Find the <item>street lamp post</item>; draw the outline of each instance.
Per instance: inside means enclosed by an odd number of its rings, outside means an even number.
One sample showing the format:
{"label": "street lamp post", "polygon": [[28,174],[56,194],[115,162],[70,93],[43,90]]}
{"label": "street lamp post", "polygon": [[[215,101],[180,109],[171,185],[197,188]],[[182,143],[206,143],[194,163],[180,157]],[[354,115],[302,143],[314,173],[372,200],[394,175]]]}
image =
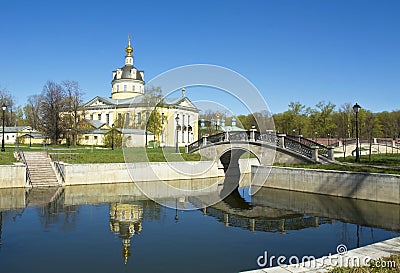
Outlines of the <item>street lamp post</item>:
{"label": "street lamp post", "polygon": [[177,223],[179,219],[178,214],[178,207],[177,209],[178,198],[176,198],[176,202],[175,217],[174,218],[176,223]]}
{"label": "street lamp post", "polygon": [[328,133],[328,146],[330,146],[330,141],[331,135],[332,134]]}
{"label": "street lamp post", "polygon": [[70,136],[71,128],[68,128],[67,131],[67,148],[70,148]]}
{"label": "street lamp post", "polygon": [[361,108],[361,106],[356,103],[353,107],[353,111],[355,112],[356,118],[355,124],[356,130],[356,162],[359,163],[360,163],[360,159],[359,144],[359,137],[358,120],[358,113]]}
{"label": "street lamp post", "polygon": [[112,124],[112,144],[111,147],[113,151],[114,149],[114,126],[116,125]]}
{"label": "street lamp post", "polygon": [[2,144],[1,151],[4,152],[5,152],[5,145],[4,147],[5,142],[4,137],[5,139],[5,112],[7,107],[4,102],[2,105],[2,119],[3,117],[2,126]]}
{"label": "street lamp post", "polygon": [[176,123],[176,146],[175,153],[179,153],[178,140],[178,134],[179,118],[179,114],[178,114],[175,119]]}
{"label": "street lamp post", "polygon": [[148,142],[148,135],[147,128],[149,120],[149,116],[150,115],[146,114],[146,118],[145,125],[144,130],[145,128],[145,148],[147,148]]}
{"label": "street lamp post", "polygon": [[32,130],[33,129],[29,128],[29,132],[30,142],[30,148],[31,146],[32,142],[31,144],[32,135],[32,133],[31,135]]}

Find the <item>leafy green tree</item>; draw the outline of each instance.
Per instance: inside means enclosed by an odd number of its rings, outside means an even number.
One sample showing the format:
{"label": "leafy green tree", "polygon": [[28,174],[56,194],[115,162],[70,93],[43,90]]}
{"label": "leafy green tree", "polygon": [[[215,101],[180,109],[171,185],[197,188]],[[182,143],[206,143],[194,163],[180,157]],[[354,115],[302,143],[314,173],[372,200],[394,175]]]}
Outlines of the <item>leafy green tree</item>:
{"label": "leafy green tree", "polygon": [[153,110],[150,114],[150,115],[147,122],[147,130],[153,133],[156,139],[159,140],[159,138],[162,132],[162,117],[159,111],[155,110]]}
{"label": "leafy green tree", "polygon": [[332,121],[332,115],[336,106],[330,102],[327,103],[323,101],[320,102],[316,104],[316,108],[307,108],[307,110],[306,110],[310,117],[311,124],[313,125],[313,131],[318,132],[319,137],[328,137],[328,135],[333,133],[336,128],[336,126]]}
{"label": "leafy green tree", "polygon": [[114,147],[122,147],[122,133],[114,128],[113,128],[103,136],[103,138],[104,146],[109,148],[113,146],[112,145],[114,142]]}
{"label": "leafy green tree", "polygon": [[285,111],[285,112],[277,114],[274,115],[275,128],[277,132],[288,134],[292,134],[293,126],[293,118],[290,112],[291,111]]}
{"label": "leafy green tree", "polygon": [[372,111],[364,110],[365,114],[364,125],[362,129],[362,135],[368,139],[369,145],[369,161],[371,161],[372,148],[373,138],[380,133],[381,128],[380,127],[379,120],[376,115],[371,112]]}
{"label": "leafy green tree", "polygon": [[305,106],[303,105],[299,102],[290,102],[289,105],[289,112],[291,124],[293,128],[292,133],[294,129],[294,133],[302,134],[302,130],[304,130],[305,122]]}
{"label": "leafy green tree", "polygon": [[255,117],[253,114],[249,114],[247,115],[241,115],[237,116],[238,124],[239,126],[240,124],[242,128],[246,130],[250,130],[252,127],[253,126],[257,126],[257,122]]}
{"label": "leafy green tree", "polygon": [[160,87],[155,87],[151,86],[153,87],[146,88],[143,99],[143,103],[146,105],[147,109],[141,113],[144,114],[144,119],[139,125],[141,129],[152,132],[158,140],[162,132],[163,125],[162,124],[162,117],[158,109],[164,105],[163,100],[162,91]]}

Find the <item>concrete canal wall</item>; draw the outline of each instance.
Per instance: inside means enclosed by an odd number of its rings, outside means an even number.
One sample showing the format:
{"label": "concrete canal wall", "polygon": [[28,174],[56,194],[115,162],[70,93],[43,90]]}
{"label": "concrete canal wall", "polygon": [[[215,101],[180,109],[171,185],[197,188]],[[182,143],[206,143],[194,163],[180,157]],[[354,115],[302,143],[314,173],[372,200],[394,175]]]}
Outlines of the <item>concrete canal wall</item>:
{"label": "concrete canal wall", "polygon": [[[261,186],[265,187],[295,191],[315,193],[343,197],[400,204],[400,175],[363,173],[356,173],[343,171],[325,170],[308,169],[280,167],[252,166],[252,183]],[[266,179],[268,172],[269,174],[268,179]]]}
{"label": "concrete canal wall", "polygon": [[[174,180],[197,179],[217,177],[223,177],[224,173],[221,164],[210,162],[190,162],[185,166],[186,163],[173,162],[172,166],[178,170],[173,169],[168,162],[153,162],[151,163],[132,163],[131,166],[135,171],[135,181],[144,181],[167,180],[169,181]],[[65,185],[97,184],[110,183],[132,182],[132,179],[127,170],[125,163],[88,164],[73,164],[59,163],[63,170],[65,177]],[[26,187],[26,169],[24,165],[20,163],[12,165],[0,165],[0,188],[13,188]],[[251,172],[251,165],[258,164],[257,159],[251,158],[249,159],[240,159],[239,166],[242,174]],[[198,169],[204,169],[205,171],[198,175],[190,176],[184,174],[178,171],[180,169],[186,169],[187,173],[194,172]],[[189,166],[192,170],[186,168]]]}
{"label": "concrete canal wall", "polygon": [[[128,164],[134,174],[134,181],[139,181],[143,182],[148,181],[164,180],[168,181],[175,180],[199,179],[217,177],[223,177],[224,173],[222,165],[214,162],[202,161],[204,162],[175,162],[171,163],[165,162],[153,162],[149,163],[145,162],[134,163]],[[64,171],[65,185],[72,185],[93,184],[133,182],[125,163],[116,163],[108,164],[60,164]],[[239,162],[241,173],[251,173],[251,165],[258,164],[257,159],[251,158],[249,159],[240,159]],[[205,170],[197,175],[187,175],[184,173],[196,173],[197,170]],[[178,171],[185,170],[185,172]]]}
{"label": "concrete canal wall", "polygon": [[18,164],[18,163],[14,165],[0,165],[0,188],[14,188],[25,187],[26,185],[26,169],[24,165],[22,164]]}

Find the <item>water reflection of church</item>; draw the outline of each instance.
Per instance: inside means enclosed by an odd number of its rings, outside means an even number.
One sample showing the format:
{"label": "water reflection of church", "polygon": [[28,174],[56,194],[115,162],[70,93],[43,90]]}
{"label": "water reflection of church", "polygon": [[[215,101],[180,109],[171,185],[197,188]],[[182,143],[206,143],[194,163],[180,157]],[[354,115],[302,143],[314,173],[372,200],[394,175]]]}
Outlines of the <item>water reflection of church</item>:
{"label": "water reflection of church", "polygon": [[110,227],[111,231],[118,235],[122,239],[123,247],[122,251],[122,255],[124,259],[124,263],[127,264],[130,253],[130,241],[134,234],[140,234],[142,229],[143,211],[143,206],[139,204],[110,203]]}

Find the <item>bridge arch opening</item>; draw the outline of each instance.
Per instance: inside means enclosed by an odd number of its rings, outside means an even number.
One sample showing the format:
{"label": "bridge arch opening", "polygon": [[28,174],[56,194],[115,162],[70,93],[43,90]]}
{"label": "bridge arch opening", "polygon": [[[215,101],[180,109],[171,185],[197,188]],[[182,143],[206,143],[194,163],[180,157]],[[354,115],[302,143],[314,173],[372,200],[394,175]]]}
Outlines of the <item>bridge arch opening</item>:
{"label": "bridge arch opening", "polygon": [[[257,154],[252,151],[251,149],[247,149],[243,147],[233,147],[235,148],[230,148],[222,152],[219,158],[224,170],[225,176],[223,187],[219,195],[224,199],[229,196],[233,193],[239,194],[238,189],[240,184],[241,178],[241,174],[240,169],[250,168],[251,161],[249,156],[248,160],[242,160],[240,163],[239,159],[246,153],[253,155],[257,160],[259,166],[261,162]],[[246,166],[240,166],[240,164],[244,164]]]}
{"label": "bridge arch opening", "polygon": [[[238,171],[235,169],[238,169],[240,175],[240,163],[239,158],[240,160],[243,154],[250,153],[248,154],[255,156],[253,157],[257,159],[259,166],[261,163],[261,161],[259,157],[255,152],[250,149],[249,149],[242,147],[233,147],[235,148],[230,148],[222,152],[220,156],[219,155],[219,160],[223,166],[225,175],[229,174],[234,171],[234,172]],[[246,164],[250,164],[248,159],[246,163]],[[247,166],[242,166],[242,168],[249,167]]]}

